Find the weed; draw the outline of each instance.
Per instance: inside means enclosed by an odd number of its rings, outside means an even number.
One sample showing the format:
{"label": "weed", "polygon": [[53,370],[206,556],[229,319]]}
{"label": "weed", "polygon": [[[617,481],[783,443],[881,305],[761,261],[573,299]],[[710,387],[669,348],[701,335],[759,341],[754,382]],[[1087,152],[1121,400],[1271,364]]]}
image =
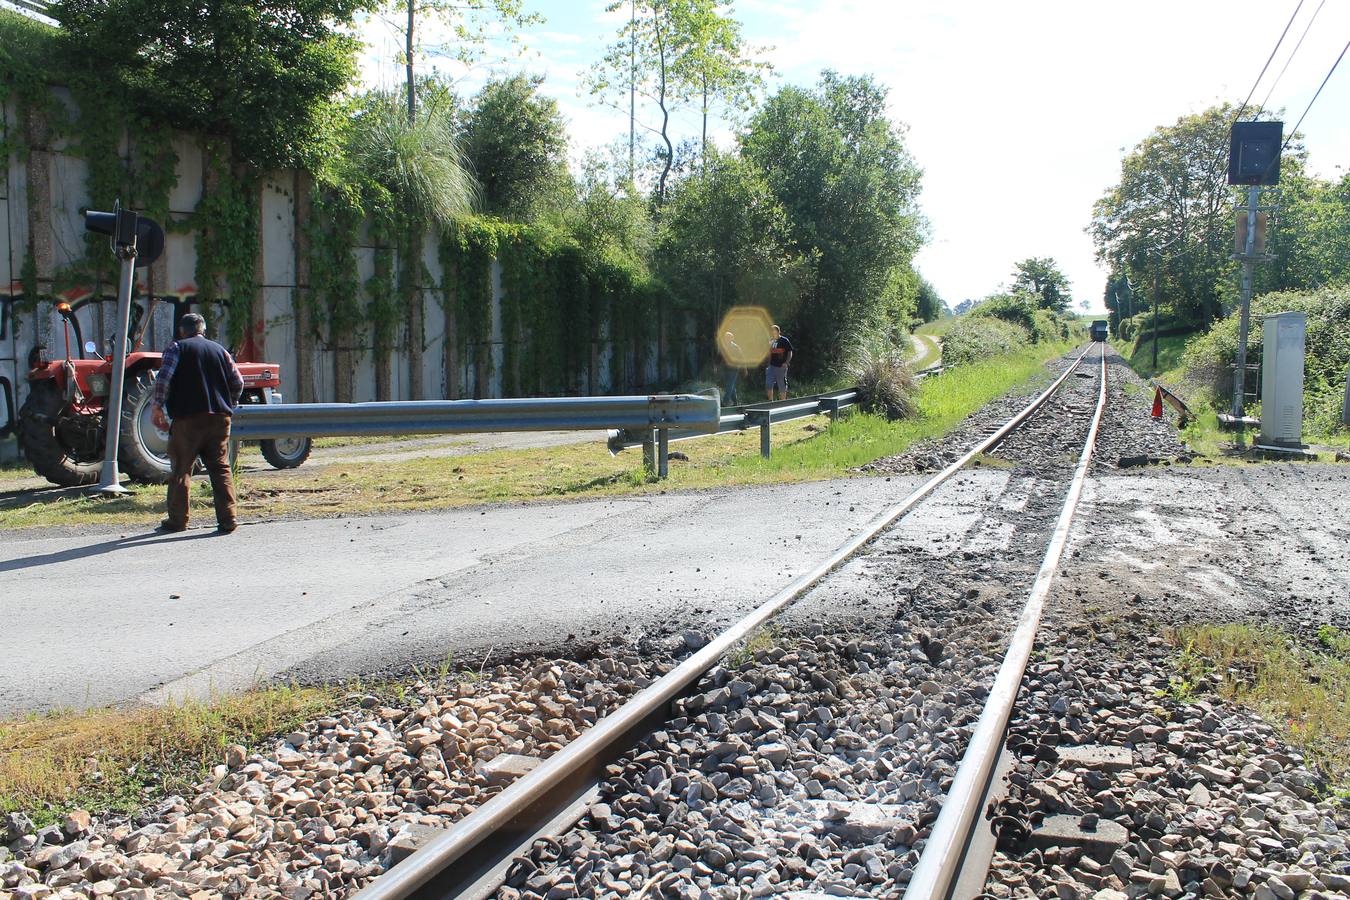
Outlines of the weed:
{"label": "weed", "polygon": [[[1178,650],[1176,665],[1182,695],[1188,682],[1193,690],[1210,683],[1222,697],[1253,706],[1271,721],[1283,724],[1288,739],[1336,785],[1345,786],[1350,777],[1350,659],[1305,648],[1279,629],[1246,625],[1209,625],[1177,629],[1171,637]],[[1328,632],[1333,642],[1342,635]]]}
{"label": "weed", "polygon": [[206,777],[222,757],[224,747],[233,743],[256,744],[267,737],[288,732],[332,705],[336,696],[333,690],[289,685],[263,688],[236,695],[169,703],[162,707],[53,712],[0,721],[0,812],[24,810],[39,827],[59,820],[68,810],[78,807],[97,812],[134,813],[151,795],[182,791]]}
{"label": "weed", "polygon": [[770,623],[756,630],[742,642],[728,653],[726,658],[728,666],[732,668],[743,668],[753,663],[757,656],[777,646],[780,640],[780,633],[776,623]]}

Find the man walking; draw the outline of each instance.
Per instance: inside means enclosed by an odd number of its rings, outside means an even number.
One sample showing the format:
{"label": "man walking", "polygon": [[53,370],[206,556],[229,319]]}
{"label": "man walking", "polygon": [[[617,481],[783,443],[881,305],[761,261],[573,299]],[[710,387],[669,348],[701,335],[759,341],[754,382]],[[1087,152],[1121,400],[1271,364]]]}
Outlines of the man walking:
{"label": "man walking", "polygon": [[243,379],[226,348],[204,336],[205,320],[199,314],[188,313],[179,320],[178,339],[165,350],[155,383],[153,420],[156,427],[170,430],[168,452],[172,468],[167,491],[167,515],[159,529],[166,532],[183,532],[188,524],[190,480],[195,461],[200,456],[210,476],[218,533],[227,534],[236,530],[236,499],[228,455],[231,416],[243,391]]}
{"label": "man walking", "polygon": [[776,400],[775,391],[781,392],[781,399],[788,400],[787,371],[794,354],[792,342],[783,335],[779,326],[772,325],[773,338],[770,343],[770,353],[769,364],[766,369],[766,384],[768,401]]}

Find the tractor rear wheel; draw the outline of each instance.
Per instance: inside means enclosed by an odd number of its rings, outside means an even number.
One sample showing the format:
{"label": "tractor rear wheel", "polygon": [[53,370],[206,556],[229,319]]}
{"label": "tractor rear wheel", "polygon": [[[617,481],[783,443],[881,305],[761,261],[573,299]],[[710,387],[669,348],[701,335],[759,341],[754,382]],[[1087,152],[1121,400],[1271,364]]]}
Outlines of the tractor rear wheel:
{"label": "tractor rear wheel", "polygon": [[59,486],[72,487],[98,483],[101,471],[101,446],[91,453],[79,451],[62,441],[60,419],[66,403],[61,391],[54,381],[41,381],[31,384],[30,392],[19,413],[19,439],[25,456],[38,474]]}
{"label": "tractor rear wheel", "polygon": [[169,433],[157,428],[153,422],[153,404],[155,371],[146,369],[129,378],[124,393],[119,434],[118,460],[121,471],[135,481],[151,484],[166,484],[170,478],[171,466],[168,451]]}
{"label": "tractor rear wheel", "polygon": [[269,440],[260,441],[260,448],[263,456],[270,465],[278,469],[286,469],[295,468],[303,464],[308,458],[312,449],[312,439],[307,437]]}

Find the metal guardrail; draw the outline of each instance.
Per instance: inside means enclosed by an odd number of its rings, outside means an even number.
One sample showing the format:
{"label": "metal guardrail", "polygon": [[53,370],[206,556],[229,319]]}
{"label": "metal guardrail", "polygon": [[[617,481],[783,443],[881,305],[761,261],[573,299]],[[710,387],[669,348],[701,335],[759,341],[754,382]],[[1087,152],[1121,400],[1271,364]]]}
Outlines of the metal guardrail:
{"label": "metal guardrail", "polygon": [[673,395],[560,398],[525,398],[478,400],[243,405],[233,417],[231,438],[235,441],[314,437],[542,431],[580,431],[619,429],[657,433],[664,445],[667,433],[673,429],[693,435],[716,433],[721,419],[717,396]]}
{"label": "metal guardrail", "polygon": [[615,429],[610,432],[606,446],[615,454],[629,448],[644,447],[644,460],[663,477],[668,473],[668,446],[670,442],[747,430],[752,427],[760,428],[761,457],[768,458],[771,454],[771,431],[773,423],[825,414],[835,421],[841,411],[858,405],[858,390],[854,388],[782,401],[728,408],[720,414],[716,429],[712,432],[687,429],[670,430],[664,436],[652,433],[652,429]]}

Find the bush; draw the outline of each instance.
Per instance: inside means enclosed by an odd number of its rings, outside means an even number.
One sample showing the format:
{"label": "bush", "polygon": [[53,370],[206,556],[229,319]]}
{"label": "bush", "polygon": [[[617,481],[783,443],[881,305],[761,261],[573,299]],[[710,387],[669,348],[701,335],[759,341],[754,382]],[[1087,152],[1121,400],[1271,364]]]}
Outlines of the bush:
{"label": "bush", "polygon": [[1040,307],[1035,296],[1027,293],[992,295],[973,309],[971,315],[998,319],[1021,327],[1028,333],[1033,343],[1067,339],[1070,333],[1067,321],[1048,310]]}
{"label": "bush", "polygon": [[917,382],[905,360],[905,353],[892,341],[875,336],[856,341],[849,359],[844,368],[849,380],[858,385],[860,406],[864,411],[884,416],[891,421],[913,417],[918,412],[915,397]]}
{"label": "bush", "polygon": [[1032,342],[1030,332],[1026,327],[996,317],[969,315],[957,319],[946,334],[943,344],[943,365],[961,365],[988,357],[1018,350]]}
{"label": "bush", "polygon": [[[1279,312],[1300,311],[1307,314],[1304,398],[1304,426],[1313,433],[1328,434],[1345,427],[1340,424],[1347,365],[1350,360],[1350,284],[1307,293],[1275,293],[1263,295],[1253,301],[1248,361],[1255,362],[1260,359],[1262,346],[1261,317]],[[1236,353],[1239,316],[1234,314],[1217,322],[1208,333],[1191,342],[1183,357],[1186,381],[1217,408],[1225,407],[1232,394],[1232,369]]]}

